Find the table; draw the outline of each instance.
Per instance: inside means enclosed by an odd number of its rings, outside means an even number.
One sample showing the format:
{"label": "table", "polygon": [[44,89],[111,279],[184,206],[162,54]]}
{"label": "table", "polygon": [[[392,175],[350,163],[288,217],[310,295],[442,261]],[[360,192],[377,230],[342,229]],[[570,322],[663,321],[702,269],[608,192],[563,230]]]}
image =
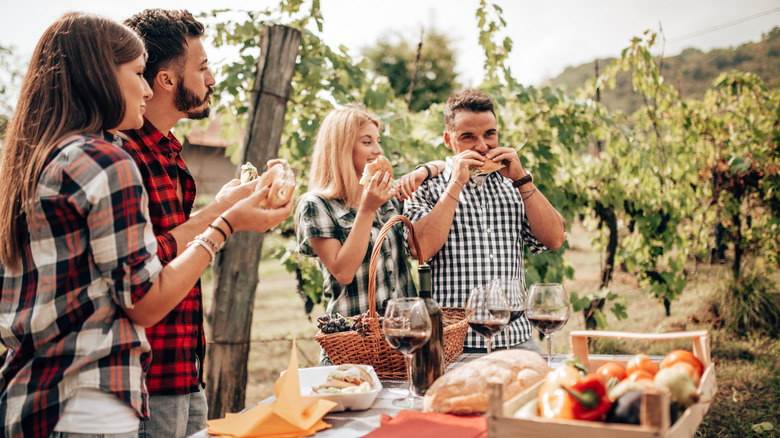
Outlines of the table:
{"label": "table", "polygon": [[[403,397],[406,393],[408,386],[407,380],[382,380],[383,390],[378,394],[374,403],[370,409],[363,411],[349,411],[326,414],[323,419],[333,427],[312,435],[316,438],[360,438],[380,426],[381,414],[394,416],[404,409],[392,405],[392,399]],[[477,353],[464,353],[448,366],[446,372],[485,355]],[[591,354],[590,359],[629,360],[633,355],[601,355]],[[563,361],[570,357],[569,353],[553,355],[552,368],[556,368],[561,365]],[[214,437],[203,430],[189,437],[191,438],[209,438]],[[270,403],[276,398],[272,396],[259,403]]]}

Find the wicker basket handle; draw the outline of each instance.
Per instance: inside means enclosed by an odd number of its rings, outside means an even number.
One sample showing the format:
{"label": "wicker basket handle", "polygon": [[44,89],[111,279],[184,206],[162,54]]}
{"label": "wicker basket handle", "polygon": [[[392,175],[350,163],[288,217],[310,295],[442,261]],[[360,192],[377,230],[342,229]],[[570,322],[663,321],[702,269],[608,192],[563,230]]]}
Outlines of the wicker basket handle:
{"label": "wicker basket handle", "polygon": [[376,307],[376,270],[378,262],[378,258],[384,238],[389,233],[393,226],[399,222],[403,222],[407,227],[417,255],[417,259],[420,264],[426,263],[422,253],[419,242],[416,236],[413,225],[409,219],[402,215],[396,215],[388,220],[381,229],[375,242],[370,259],[368,284],[369,306],[369,317],[374,318],[377,316]]}

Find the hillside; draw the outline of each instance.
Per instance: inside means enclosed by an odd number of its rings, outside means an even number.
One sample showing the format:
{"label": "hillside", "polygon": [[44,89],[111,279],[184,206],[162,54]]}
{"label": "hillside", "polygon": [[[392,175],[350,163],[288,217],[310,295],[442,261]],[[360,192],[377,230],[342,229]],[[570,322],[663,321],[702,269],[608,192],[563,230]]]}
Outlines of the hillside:
{"label": "hillside", "polygon": [[[670,81],[681,94],[683,98],[701,98],[706,89],[710,88],[713,80],[722,72],[734,70],[756,73],[769,88],[780,88],[780,27],[775,27],[762,37],[760,42],[743,44],[735,48],[714,49],[706,52],[693,48],[684,49],[679,55],[664,58],[662,71],[666,81]],[[632,92],[630,80],[627,74],[621,74],[616,82],[616,87],[611,90],[602,90],[601,95],[602,102],[611,110],[620,110],[631,113],[640,103],[637,96]],[[563,89],[567,93],[573,92],[595,76],[595,66],[593,62],[573,67],[568,67],[558,76],[543,84]],[[600,71],[613,62],[614,58],[598,59]]]}

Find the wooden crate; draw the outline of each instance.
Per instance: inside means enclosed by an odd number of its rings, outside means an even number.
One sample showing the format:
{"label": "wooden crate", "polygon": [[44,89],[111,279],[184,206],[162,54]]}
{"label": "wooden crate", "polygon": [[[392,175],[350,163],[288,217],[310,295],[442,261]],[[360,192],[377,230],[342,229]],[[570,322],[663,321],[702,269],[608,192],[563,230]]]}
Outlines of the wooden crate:
{"label": "wooden crate", "polygon": [[[641,425],[635,425],[573,420],[557,420],[538,417],[529,419],[520,419],[511,417],[523,405],[537,396],[541,382],[502,404],[502,389],[500,385],[490,385],[489,390],[488,438],[538,437],[551,438],[646,438],[654,437],[673,438],[693,437],[717,391],[714,368],[710,355],[710,338],[707,331],[699,331],[653,334],[601,331],[575,331],[570,333],[571,349],[574,356],[579,358],[589,370],[593,371],[607,360],[588,357],[588,338],[610,338],[630,340],[643,340],[662,341],[680,339],[693,339],[692,351],[705,367],[700,383],[701,400],[684,411],[673,425],[670,425],[668,396],[663,390],[656,393],[646,393],[642,402]],[[626,360],[613,360],[625,367]]]}

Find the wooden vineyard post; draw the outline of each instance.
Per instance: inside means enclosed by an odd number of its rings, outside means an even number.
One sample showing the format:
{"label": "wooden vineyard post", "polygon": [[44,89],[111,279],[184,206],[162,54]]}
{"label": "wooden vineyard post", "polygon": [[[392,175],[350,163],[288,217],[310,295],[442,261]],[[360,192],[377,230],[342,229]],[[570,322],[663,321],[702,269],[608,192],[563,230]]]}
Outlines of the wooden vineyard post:
{"label": "wooden vineyard post", "polygon": [[[213,269],[214,299],[207,318],[212,332],[205,363],[206,391],[209,409],[209,418],[222,418],[227,413],[237,412],[244,408],[254,299],[258,283],[258,270],[264,234],[245,232],[239,232],[228,240],[223,251],[215,260]],[[236,175],[240,174],[240,165],[247,161],[254,163],[260,172],[264,171],[266,161],[277,156],[283,128],[285,112],[301,38],[301,31],[285,26],[277,25],[264,28],[261,43],[261,54],[258,60],[257,73],[252,91],[246,138],[241,159]]]}

